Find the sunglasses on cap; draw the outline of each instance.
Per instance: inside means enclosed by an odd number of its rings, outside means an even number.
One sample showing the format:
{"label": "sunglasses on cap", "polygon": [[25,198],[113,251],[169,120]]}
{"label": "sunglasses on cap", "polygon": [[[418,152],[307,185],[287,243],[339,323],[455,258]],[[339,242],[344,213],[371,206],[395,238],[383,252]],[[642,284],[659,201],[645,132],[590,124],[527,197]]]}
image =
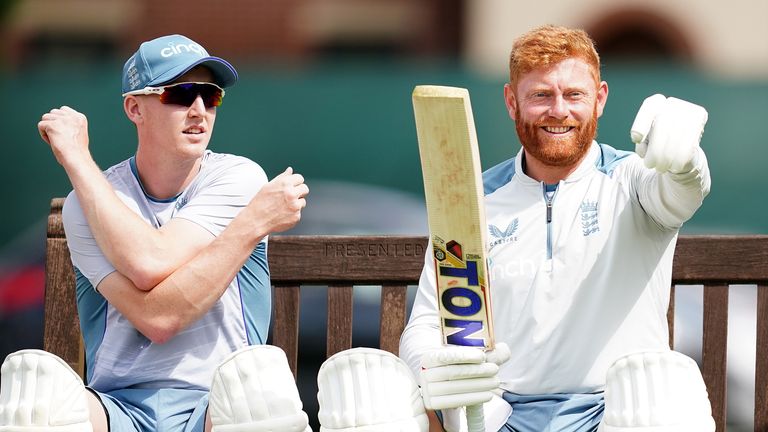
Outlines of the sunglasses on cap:
{"label": "sunglasses on cap", "polygon": [[158,95],[161,103],[166,104],[180,105],[187,107],[191,106],[199,95],[202,99],[206,108],[217,107],[221,105],[225,92],[222,88],[212,83],[202,82],[184,82],[156,87],[149,87],[124,93],[123,96],[134,95]]}

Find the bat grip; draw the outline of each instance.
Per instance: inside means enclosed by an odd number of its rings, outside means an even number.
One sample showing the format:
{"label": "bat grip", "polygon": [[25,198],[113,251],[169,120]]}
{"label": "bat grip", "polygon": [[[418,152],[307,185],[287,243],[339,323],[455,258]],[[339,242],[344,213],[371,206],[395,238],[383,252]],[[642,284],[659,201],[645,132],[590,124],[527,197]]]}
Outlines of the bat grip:
{"label": "bat grip", "polygon": [[467,428],[468,432],[485,432],[485,424],[484,417],[483,404],[477,404],[477,405],[466,406]]}

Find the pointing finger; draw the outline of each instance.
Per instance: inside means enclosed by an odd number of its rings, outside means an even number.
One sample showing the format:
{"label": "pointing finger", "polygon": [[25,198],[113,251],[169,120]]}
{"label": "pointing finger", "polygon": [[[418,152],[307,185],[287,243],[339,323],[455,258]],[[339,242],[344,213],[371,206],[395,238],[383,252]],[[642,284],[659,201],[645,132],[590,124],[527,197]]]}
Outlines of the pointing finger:
{"label": "pointing finger", "polygon": [[631,127],[630,135],[631,139],[636,145],[636,152],[642,157],[644,157],[647,149],[647,145],[646,138],[649,134],[654,120],[663,107],[666,102],[666,97],[660,94],[656,94],[645,99],[642,104]]}

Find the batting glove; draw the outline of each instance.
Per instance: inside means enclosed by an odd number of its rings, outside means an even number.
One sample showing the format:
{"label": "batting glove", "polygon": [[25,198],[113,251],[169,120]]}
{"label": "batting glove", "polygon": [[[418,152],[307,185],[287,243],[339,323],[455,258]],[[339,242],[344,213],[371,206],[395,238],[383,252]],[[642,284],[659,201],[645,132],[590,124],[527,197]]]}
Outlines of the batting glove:
{"label": "batting glove", "polygon": [[489,401],[493,395],[492,391],[498,389],[500,381],[498,377],[499,366],[510,358],[510,352],[508,346],[503,343],[498,343],[493,351],[484,352],[476,347],[458,346],[444,346],[425,353],[422,358],[422,366],[420,378],[422,397],[426,408],[432,410],[440,410],[480,404]]}
{"label": "batting glove", "polygon": [[644,159],[645,165],[649,168],[654,168],[659,172],[680,173],[690,169],[698,149],[703,130],[708,118],[708,112],[701,106],[672,97],[668,98],[660,94],[656,94],[645,99],[640,108],[632,125],[630,135],[636,146],[636,153]]}

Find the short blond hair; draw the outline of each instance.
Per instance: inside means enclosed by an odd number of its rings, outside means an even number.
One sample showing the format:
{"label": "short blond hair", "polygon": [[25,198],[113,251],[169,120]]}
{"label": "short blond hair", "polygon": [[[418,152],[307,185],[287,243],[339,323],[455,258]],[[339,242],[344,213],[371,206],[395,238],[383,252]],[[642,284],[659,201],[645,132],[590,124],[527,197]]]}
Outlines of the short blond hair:
{"label": "short blond hair", "polygon": [[521,75],[536,69],[547,68],[568,58],[580,58],[592,67],[594,78],[598,84],[600,80],[600,60],[593,41],[585,31],[580,29],[573,29],[559,26],[545,25],[532,30],[524,34],[515,40],[510,54],[509,63],[510,83],[514,85]]}

